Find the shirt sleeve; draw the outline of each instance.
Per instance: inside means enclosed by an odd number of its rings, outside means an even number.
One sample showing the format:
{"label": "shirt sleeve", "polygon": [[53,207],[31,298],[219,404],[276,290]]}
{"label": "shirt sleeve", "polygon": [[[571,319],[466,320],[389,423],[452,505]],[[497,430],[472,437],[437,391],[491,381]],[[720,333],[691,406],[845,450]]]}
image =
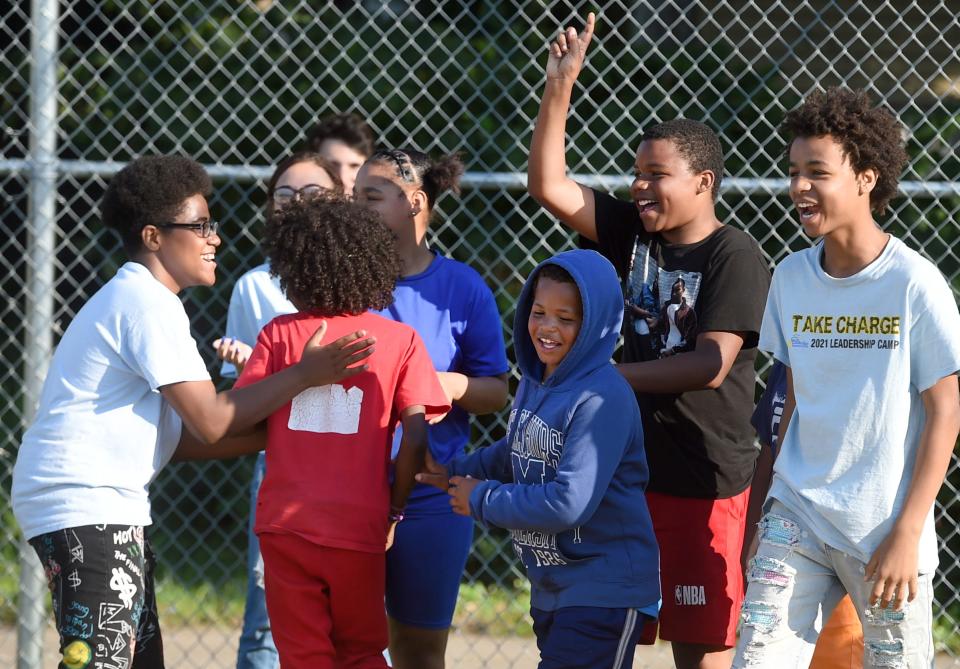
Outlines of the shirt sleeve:
{"label": "shirt sleeve", "polygon": [[265,378],[275,372],[272,339],[273,328],[268,324],[259,334],[256,339],[256,344],[240,376],[233,387],[238,388],[253,384]]}
{"label": "shirt sleeve", "polygon": [[504,437],[493,444],[486,447],[477,449],[470,453],[458,456],[447,465],[449,476],[469,476],[480,479],[497,481],[507,483],[513,480],[512,469],[510,458],[511,451],[508,445],[508,437]]}
{"label": "shirt sleeve", "polygon": [[703,279],[703,287],[698,302],[704,306],[698,314],[698,327],[700,332],[715,331],[746,332],[743,349],[756,348],[764,310],[764,306],[770,283],[770,272],[757,248],[741,248],[726,252],[709,266]]}
{"label": "shirt sleeve", "polygon": [[595,221],[598,239],[596,244],[590,243],[588,247],[600,252],[613,264],[621,278],[626,277],[629,272],[630,261],[640,225],[638,213],[632,203],[618,199],[604,192],[594,190],[595,214]]}
{"label": "shirt sleeve", "polygon": [[937,269],[931,266],[922,278],[913,284],[915,294],[912,301],[913,322],[911,326],[909,342],[910,348],[911,383],[922,393],[943,378],[957,372],[960,367],[960,316],[954,296],[949,286]]}
{"label": "shirt sleeve", "polygon": [[768,293],[760,331],[758,347],[763,350],[771,353],[775,359],[783,363],[787,366],[791,366],[789,355],[789,344],[783,329],[782,310],[780,296],[784,270],[779,267],[774,275],[772,284]]}
{"label": "shirt sleeve", "polygon": [[543,484],[485,482],[478,485],[471,494],[470,504],[473,517],[479,521],[507,529],[535,529],[554,533],[568,530],[583,524],[593,515],[607,491],[626,448],[628,440],[639,428],[636,412],[627,411],[595,394],[578,406],[567,429],[563,450],[554,479]]}
{"label": "shirt sleeve", "polygon": [[465,326],[460,338],[460,344],[462,360],[460,367],[457,371],[471,377],[488,376],[496,376],[510,371],[506,354],[501,317],[493,293],[478,276],[478,283]]}
{"label": "shirt sleeve", "polygon": [[210,381],[211,377],[192,337],[188,318],[179,299],[172,295],[170,300],[155,300],[148,307],[131,314],[124,329],[125,339],[122,343],[121,353],[127,364],[144,378],[153,390],[175,383],[193,381]]}
{"label": "shirt sleeve", "polygon": [[451,407],[441,386],[431,360],[419,335],[410,328],[411,338],[410,343],[400,364],[397,386],[394,398],[394,409],[398,417],[409,406],[424,405],[427,420],[440,416],[448,412]]}

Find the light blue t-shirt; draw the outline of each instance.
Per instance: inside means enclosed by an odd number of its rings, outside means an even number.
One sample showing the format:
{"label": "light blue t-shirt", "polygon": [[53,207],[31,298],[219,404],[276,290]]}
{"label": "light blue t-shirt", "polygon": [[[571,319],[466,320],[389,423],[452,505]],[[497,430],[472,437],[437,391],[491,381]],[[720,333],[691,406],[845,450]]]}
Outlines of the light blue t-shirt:
{"label": "light blue t-shirt", "polygon": [[27,539],[56,530],[93,524],[150,525],[151,519],[148,485],[173,455],[181,435],[182,420],[158,390],[166,385],[182,382],[211,380],[191,333],[189,321],[180,298],[138,262],[128,262],[86,302],[73,319],[57,347],[46,376],[35,421],[24,434],[13,473],[12,499],[14,512]]}
{"label": "light blue t-shirt", "polygon": [[[269,263],[263,263],[242,275],[237,281],[232,291],[228,310],[225,336],[234,338],[254,348],[261,329],[277,316],[297,312],[296,308],[286,297],[280,287],[278,278],[269,276]],[[221,376],[235,378],[237,374],[235,366],[224,361],[221,368]]]}
{"label": "light blue t-shirt", "polygon": [[[920,393],[960,368],[960,315],[951,289],[936,267],[892,236],[880,256],[860,272],[844,279],[831,277],[821,267],[822,244],[787,257],[774,272],[758,345],[791,368],[796,405],[775,465],[770,493],[803,519],[823,542],[866,563],[889,532],[903,507],[914,469],[925,414]],[[938,566],[932,508],[925,522],[919,545],[919,571],[928,574]]]}
{"label": "light blue t-shirt", "polygon": [[[436,370],[458,372],[472,377],[501,375],[509,371],[504,342],[500,315],[493,294],[476,271],[463,263],[435,254],[434,259],[424,272],[399,279],[394,290],[394,303],[377,314],[412,326],[422,338]],[[429,427],[430,452],[439,463],[446,463],[465,448],[470,436],[469,415],[462,408],[455,406],[443,421]],[[418,497],[439,495],[447,506],[446,495],[431,487],[418,485],[411,495],[411,501]],[[394,456],[399,446],[401,432],[398,428],[394,443]]]}

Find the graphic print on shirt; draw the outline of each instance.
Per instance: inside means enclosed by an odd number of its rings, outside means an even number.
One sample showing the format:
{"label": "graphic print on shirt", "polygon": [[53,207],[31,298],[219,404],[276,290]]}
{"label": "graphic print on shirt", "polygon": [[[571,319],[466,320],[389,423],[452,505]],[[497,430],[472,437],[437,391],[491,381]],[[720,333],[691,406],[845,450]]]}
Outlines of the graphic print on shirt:
{"label": "graphic print on shirt", "polygon": [[309,388],[293,398],[288,425],[289,430],[323,433],[354,434],[358,432],[363,393],[359,387],[353,387],[348,390],[338,384]]}
{"label": "graphic print on shirt", "polygon": [[638,336],[643,354],[643,360],[655,359],[694,349],[698,330],[697,316],[694,309],[701,288],[702,273],[677,270],[668,271],[658,266],[647,244],[638,240],[635,246],[626,288],[625,318]]}
{"label": "graphic print on shirt", "polygon": [[[511,458],[514,481],[530,485],[542,485],[555,479],[564,444],[564,433],[551,427],[539,417],[528,410],[511,411],[511,424],[515,418],[518,422],[511,445]],[[511,534],[515,551],[519,559],[528,567],[555,566],[567,564],[567,560],[558,548],[555,534],[534,530],[512,530]],[[575,528],[576,536],[579,537],[579,528]]]}
{"label": "graphic print on shirt", "polygon": [[899,348],[903,317],[899,315],[792,314],[787,318],[790,326],[788,343],[791,348],[873,350],[885,350],[892,351]]}

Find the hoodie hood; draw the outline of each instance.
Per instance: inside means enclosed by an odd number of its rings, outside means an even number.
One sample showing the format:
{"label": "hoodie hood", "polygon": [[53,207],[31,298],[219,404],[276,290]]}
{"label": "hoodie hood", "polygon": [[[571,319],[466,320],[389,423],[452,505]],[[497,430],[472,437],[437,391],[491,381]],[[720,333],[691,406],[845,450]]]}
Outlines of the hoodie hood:
{"label": "hoodie hood", "polygon": [[532,307],[536,279],[544,265],[556,265],[567,271],[575,281],[581,299],[583,318],[576,342],[543,386],[555,387],[589,374],[601,366],[609,364],[619,338],[624,308],[622,292],[619,279],[612,264],[598,252],[586,250],[571,250],[557,255],[539,264],[527,279],[520,296],[514,322],[514,344],[518,365],[523,375],[532,381],[541,382],[545,366],[540,360],[528,333],[527,325]]}

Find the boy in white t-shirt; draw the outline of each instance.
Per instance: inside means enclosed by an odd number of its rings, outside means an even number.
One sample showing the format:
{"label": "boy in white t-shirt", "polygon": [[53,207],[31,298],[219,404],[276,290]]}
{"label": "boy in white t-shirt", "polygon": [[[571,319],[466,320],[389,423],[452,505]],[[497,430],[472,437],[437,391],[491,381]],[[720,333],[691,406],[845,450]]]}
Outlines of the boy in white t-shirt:
{"label": "boy in white t-shirt", "polygon": [[780,449],[760,531],[760,546],[748,569],[748,587],[734,667],[807,666],[822,623],[846,592],[850,594],[864,626],[864,667],[932,667],[932,575],[938,563],[932,511],[960,426],[960,397],[956,373],[960,366],[960,316],[951,289],[934,265],[877,226],[872,213],[882,213],[895,193],[906,158],[898,122],[885,110],[871,107],[867,94],[838,88],[812,94],[782,124],[789,146],[790,194],[806,234],[823,239],[814,247],[787,257],[774,272],[759,344],[787,366],[787,396],[780,428]]}
{"label": "boy in white t-shirt", "polygon": [[250,429],[307,387],[329,384],[362,371],[367,365],[349,367],[369,355],[371,340],[356,332],[326,346],[316,346],[326,329],[321,327],[306,346],[300,363],[251,387],[217,394],[190,331],[189,321],[177,294],[186,287],[215,283],[215,255],[220,241],[205,198],[211,190],[210,178],[198,163],[180,156],[157,156],[135,159],[111,180],[102,202],[102,221],[119,233],[129,260],[79,311],[60,340],[45,381],[35,421],[24,435],[13,474],[13,509],[22,530],[38,554],[48,578],[60,640],[61,667],[102,666],[163,667],[163,651],[153,592],[153,556],[142,529],[151,523],[148,485],[176,451],[178,457],[228,457],[258,450],[263,444],[262,434],[226,439]]}

